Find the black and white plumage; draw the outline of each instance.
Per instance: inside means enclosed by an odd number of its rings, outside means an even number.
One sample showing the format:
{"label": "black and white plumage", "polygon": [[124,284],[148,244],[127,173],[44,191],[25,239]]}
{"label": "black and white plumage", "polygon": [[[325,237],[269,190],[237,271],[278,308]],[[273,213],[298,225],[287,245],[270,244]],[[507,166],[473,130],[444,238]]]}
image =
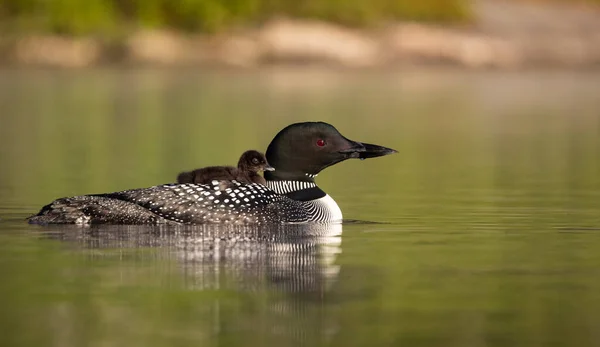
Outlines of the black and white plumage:
{"label": "black and white plumage", "polygon": [[[331,198],[323,200],[319,199],[312,201],[297,201],[259,184],[247,184],[231,181],[228,188],[223,190],[220,181],[215,180],[209,184],[170,184],[141,189],[137,189],[105,194],[80,196],[60,199],[43,208],[39,215],[31,218],[34,222],[40,216],[48,223],[90,224],[113,223],[117,220],[119,224],[210,224],[215,223],[242,224],[295,223],[341,221],[341,212]],[[78,206],[82,207],[78,213],[74,213]],[[332,210],[331,200],[337,209]]]}
{"label": "black and white plumage", "polygon": [[292,124],[278,133],[269,146],[266,153],[267,160],[276,170],[265,173],[266,185],[231,181],[224,185],[216,179],[209,184],[169,184],[112,193],[79,196],[59,199],[43,207],[38,214],[29,218],[30,223],[43,224],[196,224],[209,224],[213,223],[236,224],[298,223],[315,222],[341,222],[342,213],[335,201],[315,184],[314,177],[324,168],[350,158],[370,158],[395,153],[393,149],[348,140],[329,124],[317,122]]}

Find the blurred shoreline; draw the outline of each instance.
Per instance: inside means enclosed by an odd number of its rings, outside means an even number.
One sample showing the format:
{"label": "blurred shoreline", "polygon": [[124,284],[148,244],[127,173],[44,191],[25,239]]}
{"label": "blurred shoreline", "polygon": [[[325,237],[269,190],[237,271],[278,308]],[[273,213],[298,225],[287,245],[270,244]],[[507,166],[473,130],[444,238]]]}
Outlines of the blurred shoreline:
{"label": "blurred shoreline", "polygon": [[273,65],[291,65],[306,64],[350,68],[372,68],[411,64],[448,65],[470,68],[516,69],[534,67],[569,68],[600,67],[600,8],[589,5],[521,3],[487,0],[480,0],[473,3],[474,19],[469,25],[438,25],[411,23],[395,23],[379,29],[367,30],[351,29],[324,22],[281,18],[271,20],[261,27],[227,34],[203,35],[184,34],[172,31],[146,30],[136,32],[117,44],[91,38],[74,38],[52,35],[41,35],[13,38],[0,38],[0,65],[7,66],[82,68],[107,65],[132,65],[173,67],[192,66],[219,66],[249,68]]}

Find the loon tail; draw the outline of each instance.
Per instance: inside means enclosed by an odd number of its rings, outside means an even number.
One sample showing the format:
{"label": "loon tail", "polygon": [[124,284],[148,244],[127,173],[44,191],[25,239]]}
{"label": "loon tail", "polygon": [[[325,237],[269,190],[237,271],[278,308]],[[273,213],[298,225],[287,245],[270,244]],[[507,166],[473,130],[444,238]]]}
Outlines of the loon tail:
{"label": "loon tail", "polygon": [[165,219],[136,204],[129,202],[109,197],[88,195],[89,196],[80,196],[58,199],[45,206],[35,215],[28,218],[29,224],[80,224],[78,225],[115,223],[136,225],[143,224],[164,224],[169,222]]}

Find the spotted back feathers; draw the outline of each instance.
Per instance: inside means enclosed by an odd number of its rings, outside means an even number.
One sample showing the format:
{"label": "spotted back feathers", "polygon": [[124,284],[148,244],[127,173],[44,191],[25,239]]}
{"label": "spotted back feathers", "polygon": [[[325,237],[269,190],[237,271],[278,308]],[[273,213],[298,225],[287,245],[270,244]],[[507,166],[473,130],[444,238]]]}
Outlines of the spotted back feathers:
{"label": "spotted back feathers", "polygon": [[311,220],[308,212],[302,203],[278,194],[264,186],[256,183],[246,184],[235,181],[228,182],[224,186],[221,181],[214,180],[209,184],[167,184],[144,189],[138,189],[100,195],[103,197],[127,201],[136,204],[163,218],[180,223],[189,224],[221,223],[248,224],[299,222],[305,222]]}

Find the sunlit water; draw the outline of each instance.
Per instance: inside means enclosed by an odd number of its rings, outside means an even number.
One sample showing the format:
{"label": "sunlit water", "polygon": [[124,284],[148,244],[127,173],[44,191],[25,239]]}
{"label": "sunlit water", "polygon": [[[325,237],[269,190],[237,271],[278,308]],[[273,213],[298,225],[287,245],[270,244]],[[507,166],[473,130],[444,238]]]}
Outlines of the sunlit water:
{"label": "sunlit water", "polygon": [[[6,346],[275,346],[296,345],[321,346],[600,346],[600,72],[470,72],[426,70],[387,72],[332,72],[305,68],[254,72],[145,71],[141,70],[51,71],[0,71],[0,335]],[[68,227],[27,225],[23,219],[57,197],[143,187],[173,181],[179,171],[213,164],[234,164],[245,149],[264,150],[276,132],[292,122],[321,119],[333,124],[348,138],[396,148],[400,153],[387,157],[342,163],[321,173],[316,182],[339,203],[348,222],[337,226],[249,228]]]}

